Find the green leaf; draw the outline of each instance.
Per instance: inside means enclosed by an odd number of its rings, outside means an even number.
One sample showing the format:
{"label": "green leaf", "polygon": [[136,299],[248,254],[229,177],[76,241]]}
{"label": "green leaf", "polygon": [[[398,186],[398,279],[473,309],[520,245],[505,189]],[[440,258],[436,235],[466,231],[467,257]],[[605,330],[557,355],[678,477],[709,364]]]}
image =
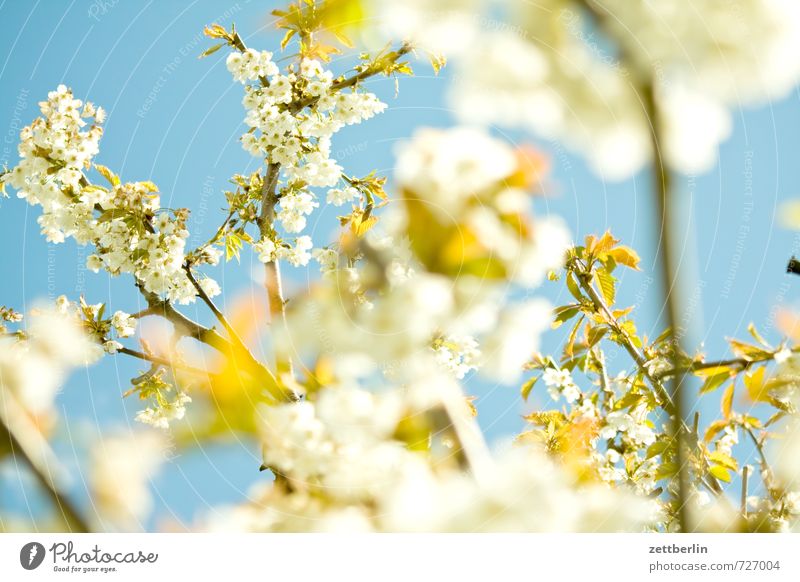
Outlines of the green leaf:
{"label": "green leaf", "polygon": [[221,43],[212,46],[204,51],[204,52],[200,54],[198,58],[203,58],[215,53],[216,52],[225,45],[225,43]]}
{"label": "green leaf", "polygon": [[639,270],[640,257],[638,255],[632,248],[622,245],[607,251],[607,254],[615,260],[617,264],[620,264],[635,270]]}
{"label": "green leaf", "polygon": [[603,296],[608,306],[612,306],[615,300],[615,278],[604,269],[599,269],[595,272],[595,276]]}
{"label": "green leaf", "polygon": [[528,398],[534,386],[540,377],[538,376],[534,376],[529,379],[522,385],[521,389],[521,393],[523,400],[527,401]]}
{"label": "green leaf", "polygon": [[757,402],[768,401],[769,397],[767,383],[765,379],[766,368],[763,366],[754,371],[745,373],[743,381],[747,390],[748,395],[753,402]]}
{"label": "green leaf", "polygon": [[446,64],[447,60],[445,56],[432,53],[428,54],[430,62],[436,76],[440,71]]}
{"label": "green leaf", "polygon": [[673,462],[665,463],[658,467],[655,474],[655,479],[658,480],[670,478],[678,473],[679,467],[677,463]]}
{"label": "green leaf", "polygon": [[712,392],[717,389],[726,381],[730,378],[730,374],[726,372],[725,373],[717,374],[707,377],[700,389],[700,394],[704,394]]}
{"label": "green leaf", "polygon": [[733,471],[738,471],[738,463],[735,459],[728,455],[720,451],[714,451],[708,455],[709,460],[711,460],[714,464],[723,466]]}
{"label": "green leaf", "polygon": [[595,345],[605,336],[608,331],[608,327],[603,325],[599,325],[590,329],[587,335],[587,342],[589,349]]}
{"label": "green leaf", "polygon": [[772,346],[765,340],[757,330],[754,324],[750,323],[747,329],[751,336],[760,344],[766,348],[772,350]]}
{"label": "green leaf", "polygon": [[734,339],[729,339],[728,341],[732,350],[737,356],[749,361],[756,361],[768,359],[772,356],[771,350],[766,350],[756,346]]}
{"label": "green leaf", "polygon": [[727,420],[716,420],[708,426],[705,432],[704,436],[704,440],[706,443],[710,443],[718,433],[725,429],[729,424]]}
{"label": "green leaf", "polygon": [[731,475],[728,469],[721,465],[712,465],[709,469],[709,473],[716,478],[727,483],[731,482]]}
{"label": "green leaf", "polygon": [[730,418],[732,412],[733,396],[734,396],[735,384],[732,383],[726,390],[723,395],[721,402],[721,411],[723,416],[726,420]]}
{"label": "green leaf", "polygon": [[641,393],[629,392],[626,394],[616,402],[614,408],[617,410],[628,408],[633,408],[637,406],[641,403],[645,396]]}
{"label": "green leaf", "polygon": [[96,170],[113,186],[117,186],[121,183],[120,178],[109,169],[105,166],[98,164],[94,164]]}
{"label": "green leaf", "polygon": [[574,345],[579,328],[582,323],[583,323],[585,316],[582,315],[576,322],[570,333],[567,343],[564,348],[564,352],[567,356],[572,357],[574,353]]}
{"label": "green leaf", "polygon": [[664,453],[669,447],[669,443],[666,441],[657,441],[648,447],[646,454],[646,460],[652,458],[656,456]]}
{"label": "green leaf", "polygon": [[102,213],[98,218],[98,223],[102,223],[117,219],[124,218],[128,217],[130,213],[128,210],[117,208],[113,208]]}
{"label": "green leaf", "polygon": [[584,299],[574,275],[572,272],[569,272],[567,276],[567,287],[569,291],[575,299],[579,302],[583,302]]}
{"label": "green leaf", "polygon": [[235,257],[238,262],[240,259],[240,250],[242,247],[242,240],[238,234],[234,232],[230,232],[225,239],[225,245],[226,261],[228,261]]}
{"label": "green leaf", "polygon": [[567,305],[559,307],[554,310],[555,316],[554,322],[551,325],[553,329],[556,329],[580,312],[580,305]]}

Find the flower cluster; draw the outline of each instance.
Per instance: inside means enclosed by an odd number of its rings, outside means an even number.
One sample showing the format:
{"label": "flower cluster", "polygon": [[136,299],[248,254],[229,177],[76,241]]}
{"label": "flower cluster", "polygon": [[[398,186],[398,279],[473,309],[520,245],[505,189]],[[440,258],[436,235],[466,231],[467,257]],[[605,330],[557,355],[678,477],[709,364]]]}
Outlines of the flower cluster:
{"label": "flower cluster", "polygon": [[479,365],[481,354],[478,343],[474,337],[468,336],[450,336],[448,337],[438,338],[434,342],[433,348],[436,353],[436,357],[439,363],[452,372],[457,379],[462,379],[472,370],[476,369]]}
{"label": "flower cluster", "polygon": [[[38,221],[47,240],[58,244],[71,236],[79,245],[94,244],[97,252],[87,257],[87,267],[96,272],[103,268],[111,274],[130,273],[150,292],[166,296],[169,300],[184,303],[195,301],[196,291],[183,269],[185,243],[188,233],[185,228],[186,212],[174,211],[173,216],[161,209],[156,186],[150,182],[122,183],[117,176],[103,166],[95,166],[111,184],[109,188],[90,184],[84,175],[97,152],[105,114],[102,109],[74,98],[70,90],[61,84],[40,106],[42,116],[21,131],[18,149],[21,160],[17,166],[2,177],[3,181],[18,190],[18,196],[43,209]],[[92,120],[92,125],[86,130],[87,120]]]}
{"label": "flower cluster", "polygon": [[575,383],[569,370],[565,369],[548,368],[542,375],[542,379],[547,387],[549,394],[553,400],[557,401],[563,395],[566,400],[570,404],[576,402],[581,395],[580,389]]}
{"label": "flower cluster", "polygon": [[[393,390],[375,394],[353,385],[327,386],[310,401],[261,409],[264,463],[289,483],[287,487],[276,486],[255,493],[256,502],[217,513],[206,526],[212,529],[244,529],[260,531],[358,530],[365,531],[610,531],[642,529],[654,519],[654,504],[623,490],[615,491],[600,483],[577,485],[569,472],[551,462],[534,447],[521,447],[506,453],[486,468],[481,479],[450,469],[437,468],[396,438],[399,427],[424,413],[424,407],[436,401],[428,384],[405,391]],[[464,405],[461,413],[468,414]]]}
{"label": "flower cluster", "polygon": [[[134,380],[134,388],[129,392],[136,392],[141,400],[148,400],[151,404],[137,413],[135,419],[139,422],[165,430],[169,429],[169,422],[184,418],[186,411],[186,405],[192,401],[188,394],[174,387],[163,379],[163,369],[152,373],[145,374]],[[172,391],[177,393],[170,399]]]}
{"label": "flower cluster", "polygon": [[[335,87],[333,75],[316,59],[305,58],[290,66],[282,73],[269,52],[248,49],[243,52],[235,52],[228,56],[226,64],[234,79],[245,84],[244,106],[246,110],[245,122],[250,129],[242,138],[243,148],[253,156],[264,158],[281,171],[287,185],[279,194],[279,208],[276,218],[286,233],[295,234],[305,230],[308,215],[319,205],[310,187],[331,188],[326,199],[337,206],[361,196],[354,188],[333,189],[342,179],[342,169],[330,155],[332,136],[344,126],[359,123],[383,111],[386,107],[375,95],[354,89],[348,91]],[[261,261],[267,262],[282,257],[280,253],[287,252],[289,261],[294,265],[304,265],[308,262],[307,243],[303,237],[296,238],[294,247],[287,241],[280,240],[275,232],[268,240],[261,240],[256,250]],[[271,243],[277,248],[269,249]]]}

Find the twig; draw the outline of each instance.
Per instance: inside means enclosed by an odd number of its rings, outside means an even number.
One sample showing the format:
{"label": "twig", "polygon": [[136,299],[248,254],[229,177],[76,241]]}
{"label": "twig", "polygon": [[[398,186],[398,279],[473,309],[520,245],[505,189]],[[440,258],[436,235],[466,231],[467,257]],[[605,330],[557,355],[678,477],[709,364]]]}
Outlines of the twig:
{"label": "twig", "polygon": [[[663,377],[671,375],[677,372],[693,372],[711,369],[719,367],[739,367],[738,373],[744,371],[755,365],[767,362],[774,361],[776,353],[770,353],[762,357],[756,357],[752,359],[736,358],[714,361],[693,362],[688,365],[669,370],[658,375],[658,377]],[[789,350],[794,354],[800,353],[800,346],[795,346]]]}
{"label": "twig", "polygon": [[[259,231],[262,238],[271,234],[276,205],[278,201],[277,189],[281,165],[274,162],[268,162],[267,169],[261,192],[261,207],[258,220]],[[271,320],[280,322],[282,326],[286,327],[285,299],[283,295],[281,274],[278,259],[265,263],[265,287]],[[387,65],[392,64],[413,50],[413,46],[405,42],[400,48],[384,57],[382,61],[377,61],[359,73],[332,83],[331,90],[333,92],[352,87],[365,80],[384,71]],[[294,375],[291,357],[283,346],[275,345],[276,370],[280,374]],[[316,103],[320,97],[308,97],[289,104],[286,108],[294,114]],[[248,48],[237,32],[233,32],[231,39],[233,46],[242,53]],[[260,77],[259,81],[263,87],[269,86],[268,78]]]}
{"label": "twig", "polygon": [[[401,45],[398,49],[386,57],[386,61],[377,66],[371,66],[357,74],[333,83],[330,90],[337,91],[354,86],[363,81],[371,77],[382,73],[386,65],[396,63],[399,59],[413,51],[413,45],[407,42]],[[291,107],[293,112],[299,111],[306,107],[311,106],[319,100],[319,97],[311,97],[297,101]]]}
{"label": "twig", "polygon": [[[608,25],[609,12],[602,6],[598,6],[593,0],[580,0],[583,6],[596,23],[618,47],[622,61],[628,64],[630,70],[634,71],[633,86],[640,100],[647,121],[651,125],[650,138],[654,163],[653,174],[653,192],[661,228],[659,243],[661,258],[663,294],[665,303],[669,338],[673,347],[670,357],[673,370],[677,370],[676,357],[680,340],[676,333],[679,316],[678,296],[673,291],[673,283],[676,272],[676,264],[673,257],[674,247],[672,238],[673,208],[670,187],[670,176],[662,155],[663,147],[661,118],[656,101],[653,77],[636,74],[636,61],[612,27]],[[683,445],[685,438],[685,404],[682,386],[683,374],[679,371],[669,382],[673,411],[671,424],[673,436],[677,443],[679,522],[683,532],[690,531],[688,504],[690,488]]]}
{"label": "twig", "polygon": [[[664,408],[669,415],[674,417],[674,407],[672,399],[659,378],[651,374],[647,368],[647,360],[633,342],[629,334],[613,314],[601,296],[594,288],[591,282],[592,278],[590,273],[586,271],[585,265],[575,258],[570,264],[581,288],[589,297],[598,313],[604,316],[607,323],[621,340],[623,346],[635,362],[638,368],[646,377],[660,399]],[[702,477],[701,482],[713,493],[718,496],[722,494],[722,489],[714,476]],[[683,431],[688,433],[689,429],[684,420],[680,417],[678,421]],[[708,464],[703,456],[704,469],[708,470]],[[681,442],[675,441],[679,449]],[[695,428],[693,434],[698,433]],[[699,437],[695,441],[699,443]]]}
{"label": "twig", "polygon": [[742,470],[742,478],[741,499],[740,504],[742,516],[745,518],[747,517],[747,497],[748,489],[749,467],[748,465],[745,465]]}
{"label": "twig", "polygon": [[188,277],[203,301],[209,308],[226,330],[232,343],[232,348],[229,352],[230,356],[237,360],[239,355],[243,356],[247,362],[261,374],[268,383],[267,389],[281,400],[288,401],[296,401],[300,398],[295,392],[278,381],[274,374],[254,356],[224,315],[217,307],[193,275],[191,268],[188,264],[183,266]]}
{"label": "twig", "polygon": [[212,372],[177,363],[169,359],[135,350],[125,347],[117,349],[117,352],[123,354],[146,361],[164,366],[171,369],[211,379],[219,375]]}
{"label": "twig", "polygon": [[575,258],[573,265],[580,265],[580,269],[574,269],[579,285],[592,301],[596,311],[603,315],[607,323],[621,340],[623,346],[651,384],[661,400],[668,414],[674,414],[674,407],[672,399],[659,380],[650,373],[647,367],[647,359],[633,342],[628,332],[619,322],[598,292],[594,288],[591,282],[591,273],[587,272],[584,265]]}
{"label": "twig", "polygon": [[138,280],[137,286],[147,302],[149,307],[146,311],[151,315],[158,315],[173,323],[180,332],[212,347],[223,353],[229,352],[231,347],[229,342],[215,330],[204,326],[190,319],[180,312],[176,310],[172,304],[153,293],[146,291]]}

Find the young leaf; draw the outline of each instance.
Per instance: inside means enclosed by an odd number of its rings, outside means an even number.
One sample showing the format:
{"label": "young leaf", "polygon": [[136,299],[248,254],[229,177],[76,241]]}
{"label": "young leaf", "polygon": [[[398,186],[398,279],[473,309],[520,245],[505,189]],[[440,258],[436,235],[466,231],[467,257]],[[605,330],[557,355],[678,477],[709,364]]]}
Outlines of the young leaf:
{"label": "young leaf", "polygon": [[730,373],[722,373],[720,374],[716,374],[712,376],[707,377],[700,389],[700,394],[704,394],[712,392],[720,387],[724,382],[730,378]]}
{"label": "young leaf", "polygon": [[655,474],[655,479],[658,480],[664,479],[672,477],[678,473],[679,467],[677,463],[673,462],[665,463],[658,467]]}
{"label": "young leaf", "polygon": [[552,329],[556,329],[580,312],[580,305],[567,305],[559,307],[554,310],[555,318],[551,325]]}
{"label": "young leaf", "polygon": [[715,464],[723,466],[733,471],[738,471],[738,463],[735,459],[728,455],[720,451],[714,451],[708,455],[709,460]]}
{"label": "young leaf", "polygon": [[572,296],[579,302],[583,302],[583,296],[580,290],[574,274],[570,271],[567,276],[567,287]]}
{"label": "young leaf", "polygon": [[607,254],[615,260],[617,264],[620,264],[635,270],[639,270],[640,257],[638,255],[632,248],[622,245],[607,251]]}
{"label": "young leaf", "polygon": [[717,420],[710,424],[706,430],[704,437],[704,441],[709,444],[715,437],[718,433],[725,429],[729,424],[727,420]]}
{"label": "young leaf", "polygon": [[753,402],[758,402],[767,401],[769,396],[765,379],[766,367],[761,367],[754,371],[745,373],[743,380],[749,397]]}
{"label": "young leaf", "polygon": [[738,356],[748,361],[757,361],[767,359],[771,356],[771,352],[763,349],[757,346],[751,345],[735,339],[729,339],[728,341],[733,352]]}
{"label": "young leaf", "polygon": [[752,337],[761,345],[770,350],[774,349],[760,334],[753,323],[750,323],[747,328]]}
{"label": "young leaf", "polygon": [[212,46],[204,51],[204,52],[200,54],[198,58],[202,59],[216,52],[225,45],[224,43],[220,43]]}
{"label": "young leaf", "polygon": [[606,302],[609,306],[613,305],[615,298],[615,278],[604,269],[598,269],[595,273],[595,277],[601,290],[603,296]]}
{"label": "young leaf", "polygon": [[528,398],[532,390],[539,378],[539,376],[533,376],[524,383],[521,388],[521,393],[523,400],[527,401]]}
{"label": "young leaf", "polygon": [[120,178],[115,174],[111,170],[105,166],[99,164],[95,164],[96,170],[113,186],[118,186],[120,183]]}
{"label": "young leaf", "polygon": [[733,399],[735,388],[735,384],[732,383],[726,390],[723,395],[721,402],[721,407],[722,415],[726,420],[730,418],[732,410]]}
{"label": "young leaf", "polygon": [[728,469],[721,465],[712,465],[709,469],[709,473],[716,478],[727,483],[731,482],[731,475]]}

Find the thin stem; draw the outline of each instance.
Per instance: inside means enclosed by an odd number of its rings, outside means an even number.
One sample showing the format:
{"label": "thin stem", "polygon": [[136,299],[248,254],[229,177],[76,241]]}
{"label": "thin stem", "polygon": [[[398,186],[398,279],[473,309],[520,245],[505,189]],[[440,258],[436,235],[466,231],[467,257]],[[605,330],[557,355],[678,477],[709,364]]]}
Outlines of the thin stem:
{"label": "thin stem", "polygon": [[42,489],[49,498],[71,533],[86,533],[92,531],[90,526],[73,504],[59,488],[53,478],[53,471],[59,464],[48,444],[31,422],[27,414],[8,391],[4,390],[2,394],[3,406],[0,406],[0,428],[9,441],[12,455],[23,460],[33,474]]}
{"label": "thin stem", "polygon": [[[761,357],[756,357],[752,359],[736,358],[715,361],[693,362],[687,366],[679,367],[669,370],[657,376],[662,377],[671,375],[677,372],[694,372],[712,369],[718,367],[739,368],[738,372],[745,371],[754,365],[774,361],[777,352],[773,352]],[[795,346],[789,350],[794,354],[800,353],[800,346]]]}
{"label": "thin stem", "polygon": [[761,441],[757,438],[754,432],[748,427],[742,426],[742,430],[747,434],[752,441],[756,449],[760,459],[760,463],[762,471],[762,476],[768,489],[772,489],[772,472]]}
{"label": "thin stem", "polygon": [[176,309],[167,301],[163,300],[156,294],[146,291],[141,284],[137,282],[137,286],[147,302],[149,307],[146,311],[151,315],[158,315],[171,322],[178,332],[208,345],[223,353],[229,352],[231,348],[230,343],[214,329],[206,327],[190,319]]}
{"label": "thin stem", "polygon": [[619,322],[598,292],[594,288],[591,282],[591,275],[579,261],[575,260],[573,265],[581,265],[581,269],[575,271],[579,285],[592,301],[596,311],[603,315],[607,323],[621,340],[623,346],[648,380],[662,401],[664,407],[668,414],[672,415],[674,411],[672,399],[659,380],[650,373],[647,367],[648,360],[636,346],[627,331]]}
{"label": "thin stem", "polygon": [[152,314],[161,316],[173,323],[177,332],[207,344],[234,361],[246,364],[243,369],[257,376],[257,380],[264,382],[265,388],[278,399],[284,401],[293,401],[298,399],[297,395],[291,390],[282,387],[269,369],[256,359],[243,343],[238,344],[232,343],[233,337],[230,342],[212,328],[207,328],[187,317],[178,311],[167,301],[163,300],[155,294],[146,291],[138,282],[137,286],[147,301]]}
{"label": "thin stem", "polygon": [[604,352],[599,346],[595,348],[595,355],[600,371],[600,384],[603,395],[603,406],[605,410],[610,411],[611,399],[613,396],[613,392],[611,388],[606,365]]}
{"label": "thin stem", "polygon": [[225,232],[231,220],[237,211],[231,209],[221,225],[210,239],[192,251],[190,255],[195,257],[206,248],[216,243],[222,236]]}
{"label": "thin stem", "polygon": [[[261,193],[261,207],[258,220],[259,231],[262,238],[272,235],[272,225],[278,200],[277,189],[281,165],[274,162],[267,162],[267,170]],[[265,263],[265,288],[271,320],[277,321],[286,329],[286,301],[284,297],[279,263],[276,258]],[[356,74],[333,82],[329,91],[334,92],[355,86],[366,79],[385,71],[387,66],[395,63],[401,58],[413,50],[413,46],[407,42],[396,50],[375,61],[371,66]],[[284,346],[275,345],[276,369],[279,375],[293,376],[293,365],[289,350]],[[314,105],[320,97],[309,97],[293,102],[286,107],[294,114]],[[244,52],[248,49],[239,34],[234,32],[230,42],[239,52]],[[260,76],[259,81],[263,87],[269,86],[269,80]]]}
{"label": "thin stem", "polygon": [[183,267],[189,280],[195,288],[199,297],[204,302],[215,317],[225,329],[229,336],[232,342],[240,346],[244,345],[242,341],[223,313],[219,309],[197,280],[192,272],[191,268],[187,263]]}
{"label": "thin stem", "polygon": [[[634,343],[625,329],[614,316],[602,297],[594,288],[591,283],[591,274],[587,272],[585,266],[579,260],[573,260],[571,264],[581,289],[589,296],[597,312],[605,317],[607,323],[621,340],[623,346],[636,363],[638,368],[646,377],[660,399],[664,408],[671,417],[675,417],[674,406],[671,396],[662,383],[661,379],[651,374],[646,366],[647,360]],[[701,483],[719,497],[722,493],[722,489],[717,480],[712,476],[708,475],[700,478]],[[684,420],[680,417],[679,422],[684,432],[690,431]],[[709,469],[707,461],[703,455],[703,464],[706,471]],[[697,434],[696,427],[690,434]],[[680,442],[674,441],[680,448]],[[699,444],[699,437],[694,440]]]}
{"label": "thin stem", "polygon": [[748,488],[749,470],[749,466],[745,465],[742,470],[742,483],[741,494],[740,507],[742,515],[745,519],[747,516],[747,500]]}
{"label": "thin stem", "polygon": [[667,383],[675,407],[672,428],[673,435],[677,442],[677,452],[679,496],[679,518],[682,532],[690,531],[688,500],[688,492],[690,488],[686,457],[684,451],[685,436],[682,426],[686,411],[685,392],[683,388],[685,374],[677,368],[677,354],[682,351],[681,338],[676,333],[680,315],[679,298],[675,290],[674,279],[677,273],[677,265],[674,255],[675,246],[673,238],[674,219],[672,215],[674,209],[673,196],[670,185],[670,176],[662,155],[662,132],[660,115],[658,111],[652,82],[642,85],[640,93],[646,113],[651,125],[651,142],[654,159],[653,189],[655,198],[658,218],[661,224],[661,236],[659,242],[661,257],[660,263],[662,270],[662,292],[666,305],[668,335],[672,348],[669,355],[672,367],[677,372]]}
{"label": "thin stem", "polygon": [[[280,169],[280,165],[276,163],[269,163],[261,194],[261,208],[258,223],[260,234],[262,238],[270,235],[275,215],[275,207],[278,202],[277,187]],[[265,285],[271,322],[278,321],[287,330],[286,314],[285,307],[286,303],[283,295],[281,274],[278,260],[276,258],[265,263]],[[286,349],[276,343],[275,348],[276,367],[279,373],[293,375],[293,368],[291,358]]]}
{"label": "thin stem", "polygon": [[215,373],[197,368],[177,363],[169,359],[124,347],[118,349],[117,352],[123,354],[146,361],[164,366],[168,368],[203,377],[210,378],[217,376]]}
{"label": "thin stem", "polygon": [[300,397],[280,382],[270,370],[254,357],[222,312],[217,307],[194,276],[189,265],[184,265],[187,276],[197,291],[202,300],[208,307],[226,330],[232,343],[229,355],[236,361],[240,361],[242,357],[245,363],[260,373],[268,383],[268,389],[282,401],[296,401]]}
{"label": "thin stem", "polygon": [[[583,6],[596,23],[618,47],[621,59],[632,73],[632,85],[641,102],[646,121],[650,124],[650,139],[654,163],[653,172],[653,192],[657,214],[661,227],[659,240],[662,289],[666,310],[666,315],[669,338],[672,348],[670,356],[672,369],[677,370],[676,356],[680,348],[680,339],[676,332],[680,309],[677,294],[672,291],[677,264],[674,257],[673,224],[673,196],[670,185],[670,175],[663,158],[662,122],[655,96],[655,81],[653,77],[638,73],[636,60],[608,22],[610,14],[603,6],[599,6],[592,0],[580,0]],[[679,371],[666,385],[672,402],[671,433],[677,444],[679,521],[682,532],[690,531],[690,520],[688,504],[690,487],[684,444],[686,435],[685,414],[686,407],[682,387],[684,375]]]}
{"label": "thin stem", "polygon": [[[401,45],[397,50],[387,55],[383,61],[379,60],[370,67],[353,76],[332,83],[331,90],[336,91],[355,86],[361,82],[371,77],[382,73],[387,66],[396,63],[399,59],[413,51],[413,45],[407,42]],[[297,101],[292,106],[292,111],[299,111],[306,107],[311,106],[319,100],[319,97],[311,97]]]}

